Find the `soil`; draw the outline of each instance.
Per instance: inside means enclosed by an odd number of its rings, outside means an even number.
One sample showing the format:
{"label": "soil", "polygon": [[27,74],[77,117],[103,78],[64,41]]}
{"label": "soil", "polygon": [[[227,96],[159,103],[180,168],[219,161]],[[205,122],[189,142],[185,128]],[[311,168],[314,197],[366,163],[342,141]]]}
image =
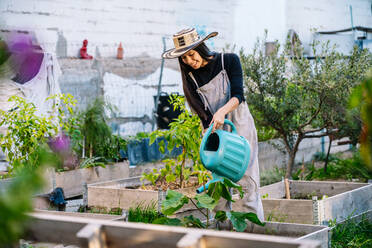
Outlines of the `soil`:
{"label": "soil", "polygon": [[[143,185],[136,188],[138,188],[146,190],[152,190],[157,191],[161,188],[164,192],[165,191],[168,189],[175,190],[180,189],[180,182],[178,179],[176,182],[166,183],[167,182],[162,183],[161,181],[156,182],[156,185],[151,185],[153,184],[147,185]],[[196,177],[190,177],[188,180],[183,182],[183,187],[181,188],[191,188],[201,186],[198,182],[198,178]]]}

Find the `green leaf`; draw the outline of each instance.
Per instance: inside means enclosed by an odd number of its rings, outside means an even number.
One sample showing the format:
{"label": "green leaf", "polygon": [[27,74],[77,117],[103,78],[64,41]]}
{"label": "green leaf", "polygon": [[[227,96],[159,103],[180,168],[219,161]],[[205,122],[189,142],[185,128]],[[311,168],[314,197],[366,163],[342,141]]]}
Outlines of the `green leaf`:
{"label": "green leaf", "polygon": [[194,217],[194,216],[191,215],[189,216],[184,217],[183,222],[184,226],[189,227],[202,228],[206,228],[206,225],[200,221],[200,219]]}
{"label": "green leaf", "polygon": [[162,213],[165,215],[171,215],[177,211],[179,209],[185,204],[187,204],[189,200],[188,199],[187,197],[180,193],[172,190],[168,190],[167,193],[166,198],[162,203]]}
{"label": "green leaf", "polygon": [[176,218],[169,218],[165,217],[161,217],[156,219],[151,223],[154,224],[168,225],[173,226],[182,226],[182,224],[181,220],[180,220]]}
{"label": "green leaf", "polygon": [[240,198],[242,199],[244,195],[244,193],[242,189],[242,186],[237,184],[226,178],[223,179],[223,184],[227,186],[228,187],[237,189],[239,192]]}
{"label": "green leaf", "polygon": [[227,216],[225,211],[220,210],[218,211],[217,211],[214,218],[215,218],[215,220],[223,222],[224,221],[227,219]]}
{"label": "green leaf", "polygon": [[208,194],[204,193],[202,194],[198,194],[194,197],[197,201],[197,205],[203,208],[206,208],[212,211],[216,206],[219,203],[215,199],[209,196]]}
{"label": "green leaf", "polygon": [[260,221],[255,213],[250,212],[248,213],[231,211],[226,213],[227,216],[231,221],[236,231],[241,232],[243,232],[246,228],[247,226],[246,219],[255,224],[262,226],[266,225]]}
{"label": "green leaf", "polygon": [[221,182],[210,183],[207,193],[207,194],[217,201],[219,201],[222,195],[222,190],[223,186],[222,186]]}
{"label": "green leaf", "polygon": [[167,176],[166,174],[166,182],[168,183],[177,181],[176,180],[176,175],[172,174],[168,174]]}

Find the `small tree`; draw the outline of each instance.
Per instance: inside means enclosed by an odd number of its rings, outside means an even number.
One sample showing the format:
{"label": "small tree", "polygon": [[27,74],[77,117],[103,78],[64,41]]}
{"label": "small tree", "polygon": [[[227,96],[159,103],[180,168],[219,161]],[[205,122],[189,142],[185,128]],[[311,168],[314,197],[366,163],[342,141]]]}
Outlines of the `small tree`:
{"label": "small tree", "polygon": [[[157,130],[150,134],[150,143],[152,143],[158,138],[164,138],[167,142],[168,151],[171,152],[176,147],[182,147],[182,153],[175,159],[164,159],[165,167],[159,170],[155,169],[152,172],[143,174],[142,178],[151,181],[154,185],[159,184],[160,188],[167,189],[170,183],[178,184],[179,188],[183,188],[191,175],[196,175],[198,178],[198,183],[203,185],[210,176],[210,173],[202,166],[199,154],[199,150],[201,139],[201,130],[200,121],[197,115],[192,114],[185,106],[184,97],[175,95],[171,95],[170,103],[177,109],[181,110],[181,114],[170,123],[170,130]],[[163,154],[165,151],[165,143],[163,139],[159,144],[159,149]],[[186,161],[190,159],[193,163],[192,168],[186,166]]]}
{"label": "small tree", "polygon": [[[340,107],[345,108],[352,84],[348,85],[348,79],[353,81],[359,69],[352,65],[356,62],[360,63],[365,53],[352,53],[351,57],[346,57],[339,53],[327,43],[321,45],[317,42],[311,44],[315,58],[311,60],[303,56],[303,50],[298,43],[291,43],[288,38],[283,50],[278,43],[273,52],[266,56],[263,54],[266,35],[261,43],[258,39],[252,54],[245,55],[243,49],[240,53],[246,89],[245,96],[252,111],[261,113],[255,116],[255,120],[261,125],[274,128],[278,133],[283,141],[286,150],[289,156],[287,165],[286,178],[290,177],[300,142],[306,138],[314,138],[328,135],[332,131],[339,129],[339,124],[340,117],[335,117],[334,112]],[[339,105],[331,104],[333,102],[343,102]],[[327,132],[318,133],[326,128]]]}

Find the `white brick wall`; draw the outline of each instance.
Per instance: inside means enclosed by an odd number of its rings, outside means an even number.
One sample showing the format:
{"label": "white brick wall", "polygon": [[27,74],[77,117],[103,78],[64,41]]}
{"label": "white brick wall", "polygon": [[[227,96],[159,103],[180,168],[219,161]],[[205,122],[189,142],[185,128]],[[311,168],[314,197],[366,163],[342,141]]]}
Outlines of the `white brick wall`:
{"label": "white brick wall", "polygon": [[[352,6],[354,26],[363,26],[372,27],[372,19],[371,0],[266,0],[262,1],[246,0],[236,0],[234,3],[234,40],[238,47],[243,46],[248,52],[252,49],[257,37],[263,37],[264,29],[268,29],[268,41],[278,40],[283,43],[289,29],[294,29],[305,46],[312,41],[312,34],[311,29],[317,29],[320,31],[326,31],[342,29],[351,27],[350,11],[349,6]],[[346,41],[336,38],[340,44],[347,47],[348,37],[345,37]],[[329,36],[330,40],[335,36]]]}
{"label": "white brick wall", "polygon": [[[217,30],[221,33],[218,40],[214,44],[221,47],[231,35],[233,22],[231,17],[232,11],[231,0],[212,0],[208,1],[190,0],[114,0],[108,1],[93,0],[0,0],[0,29],[32,30],[37,33],[39,41],[46,44],[50,50],[54,51],[58,37],[57,32],[62,31],[68,45],[68,56],[76,56],[84,38],[90,41],[89,47],[99,46],[102,56],[115,56],[118,42],[123,42],[125,51],[131,55],[140,54],[150,48],[149,54],[160,56],[162,49],[161,37],[168,36],[186,26],[195,26],[207,32]],[[127,46],[134,49],[126,50]],[[136,50],[136,45],[140,48]]]}
{"label": "white brick wall", "polygon": [[[94,47],[99,46],[102,56],[115,56],[118,42],[123,42],[125,51],[128,56],[137,55],[145,51],[154,56],[159,56],[162,50],[161,37],[168,36],[186,26],[194,26],[206,32],[218,30],[221,34],[209,44],[216,48],[222,47],[227,43],[236,43],[239,47],[244,46],[248,52],[252,48],[257,37],[263,35],[264,28],[269,30],[268,40],[285,40],[287,29],[293,29],[297,32],[304,43],[309,43],[312,37],[309,29],[330,30],[351,27],[349,5],[353,8],[354,26],[372,26],[371,0],[264,0],[260,1],[252,0],[210,0],[206,1],[192,0],[113,0],[107,1],[93,0],[0,0],[0,29],[34,30],[41,41],[47,45],[49,50],[55,51],[59,30],[67,41],[68,47],[67,52],[69,56],[76,56],[81,45],[83,39],[88,38],[90,53],[94,54]],[[168,46],[171,46],[171,40],[168,40]]]}

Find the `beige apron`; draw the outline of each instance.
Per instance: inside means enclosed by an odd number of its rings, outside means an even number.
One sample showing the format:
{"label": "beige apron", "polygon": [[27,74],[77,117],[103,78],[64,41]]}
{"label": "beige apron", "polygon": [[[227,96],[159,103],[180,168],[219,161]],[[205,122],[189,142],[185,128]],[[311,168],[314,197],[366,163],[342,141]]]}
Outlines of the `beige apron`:
{"label": "beige apron", "polygon": [[[248,108],[247,102],[243,101],[236,109],[227,115],[228,119],[233,122],[237,130],[238,134],[246,138],[249,142],[251,146],[251,156],[249,164],[244,176],[238,183],[242,185],[245,192],[244,201],[245,199],[244,210],[248,212],[253,212],[257,214],[258,218],[262,221],[264,220],[263,208],[259,192],[260,179],[259,176],[258,153],[258,147],[257,134],[253,118]],[[222,66],[222,70],[210,81],[201,87],[199,87],[192,73],[189,73],[197,88],[197,92],[201,98],[206,110],[208,109],[214,115],[218,109],[225,105],[230,99],[230,84],[226,70],[224,68],[223,54],[221,54]],[[224,125],[224,129],[228,128]]]}

